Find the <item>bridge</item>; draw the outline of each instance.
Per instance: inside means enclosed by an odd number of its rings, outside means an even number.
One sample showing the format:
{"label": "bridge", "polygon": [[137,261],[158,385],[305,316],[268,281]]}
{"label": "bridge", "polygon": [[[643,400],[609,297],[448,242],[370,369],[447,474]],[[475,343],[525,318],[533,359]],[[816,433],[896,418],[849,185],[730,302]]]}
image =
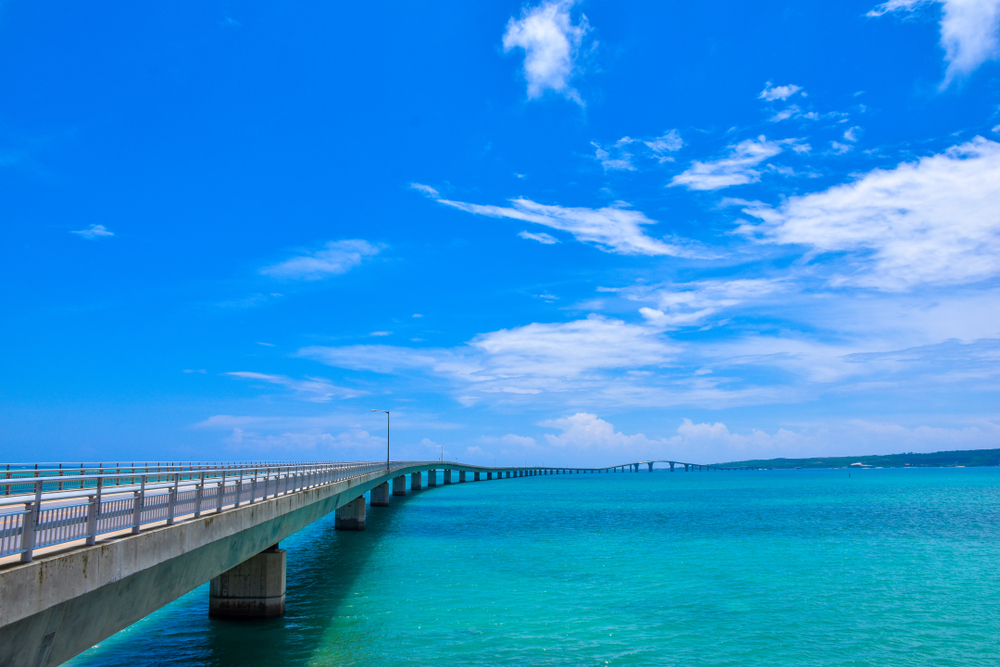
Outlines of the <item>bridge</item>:
{"label": "bridge", "polygon": [[490,467],[440,461],[252,463],[112,463],[7,464],[0,476],[0,667],[58,665],[206,582],[210,582],[209,614],[219,618],[282,616],[285,605],[285,552],[278,547],[280,541],[333,511],[337,530],[364,530],[367,493],[370,507],[388,506],[390,498],[439,485],[548,475],[638,472],[643,464],[652,472],[655,462],[684,467],[685,471],[736,469],[672,461],[649,460],[599,468],[531,467]]}

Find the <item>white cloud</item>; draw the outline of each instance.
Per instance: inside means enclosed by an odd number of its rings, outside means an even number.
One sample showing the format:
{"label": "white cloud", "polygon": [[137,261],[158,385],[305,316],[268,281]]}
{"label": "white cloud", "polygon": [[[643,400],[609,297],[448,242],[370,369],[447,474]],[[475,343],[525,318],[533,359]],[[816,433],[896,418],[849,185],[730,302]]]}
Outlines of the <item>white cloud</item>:
{"label": "white cloud", "polygon": [[814,253],[847,252],[846,269],[833,278],[834,283],[865,286],[886,290],[902,290],[921,284],[963,284],[1000,275],[1000,206],[1000,144],[978,137],[973,140],[912,163],[903,163],[890,170],[876,169],[853,182],[813,194],[790,198],[779,207],[749,206],[743,210],[763,222],[742,224],[739,231],[767,243],[799,244],[811,247]]}
{"label": "white cloud", "polygon": [[562,431],[559,435],[545,434],[546,441],[553,446],[563,448],[572,448],[576,450],[590,448],[615,451],[627,450],[636,446],[649,446],[652,442],[642,434],[628,436],[620,432],[616,432],[612,424],[599,418],[593,414],[582,412],[569,417],[545,421],[540,424],[542,427],[556,429]]}
{"label": "white cloud", "polygon": [[782,142],[769,141],[762,135],[756,140],[750,139],[733,146],[728,157],[716,161],[708,162],[694,161],[691,167],[671,180],[670,186],[683,186],[695,190],[713,190],[760,181],[760,172],[753,168],[760,163],[782,152]]}
{"label": "white cloud", "polygon": [[259,273],[279,278],[309,280],[318,280],[334,275],[342,274],[359,265],[365,258],[373,256],[380,252],[383,247],[358,239],[334,241],[326,243],[323,249],[294,257],[280,263],[262,268]]}
{"label": "white cloud", "polygon": [[75,234],[87,239],[93,239],[101,237],[109,237],[114,236],[113,232],[106,229],[103,225],[97,224],[92,224],[86,229],[73,231],[69,232]]}
{"label": "white cloud", "polygon": [[307,401],[323,403],[328,402],[334,398],[352,398],[368,393],[335,386],[326,379],[309,377],[304,380],[297,380],[281,375],[274,375],[251,372],[227,372],[226,375],[248,380],[256,380],[285,387],[294,391]]}
{"label": "white cloud", "polygon": [[616,154],[614,155],[595,141],[590,143],[596,148],[595,157],[601,164],[605,171],[625,170],[630,171],[635,171],[636,169],[632,162],[632,155],[625,151],[619,149],[631,142],[630,138],[626,137],[615,143]]}
{"label": "white cloud", "polygon": [[527,231],[523,231],[517,234],[520,237],[527,240],[533,240],[546,245],[559,243],[558,239],[544,232],[536,234]]}
{"label": "white cloud", "polygon": [[615,290],[630,300],[655,303],[656,309],[645,307],[640,309],[640,314],[655,326],[666,329],[675,329],[690,326],[700,326],[710,317],[748,301],[757,302],[786,288],[783,282],[775,279],[730,279],[726,280],[707,280],[669,285],[637,285]]}
{"label": "white cloud", "polygon": [[450,349],[414,349],[386,346],[309,347],[300,351],[300,355],[313,358],[329,365],[356,370],[369,370],[382,373],[429,372],[457,383],[463,392],[473,391],[480,399],[485,395],[530,395],[545,392],[576,391],[582,381],[597,381],[605,373],[622,369],[636,369],[667,364],[680,349],[662,339],[656,329],[591,314],[587,319],[561,323],[539,323],[477,335],[465,345]]}
{"label": "white cloud", "polygon": [[799,86],[793,84],[781,86],[774,86],[770,81],[766,83],[764,90],[757,97],[765,101],[786,100],[803,89]]}
{"label": "white cloud", "polygon": [[664,154],[676,151],[683,147],[684,143],[679,134],[676,130],[671,130],[665,134],[650,140],[644,140],[643,142],[662,162],[670,159]]}
{"label": "white cloud", "polygon": [[948,66],[941,87],[945,88],[958,76],[968,75],[986,61],[1000,57],[1000,0],[889,0],[868,12],[868,16],[875,17],[897,11],[912,11],[921,5],[936,1],[942,5],[942,15],[940,23],[941,43]]}
{"label": "white cloud", "polygon": [[621,138],[612,145],[602,145],[596,142],[590,142],[595,148],[595,157],[602,165],[605,171],[637,171],[634,161],[637,148],[640,158],[653,159],[660,164],[674,161],[673,157],[668,154],[678,150],[685,144],[676,130],[671,130],[660,136],[643,139],[639,139],[626,136]]}
{"label": "white cloud", "polygon": [[582,16],[580,22],[574,25],[569,14],[574,0],[558,0],[533,7],[524,7],[520,19],[510,18],[503,37],[504,52],[509,52],[517,47],[525,50],[525,56],[523,72],[528,85],[527,92],[529,99],[539,98],[549,89],[583,106],[583,100],[569,82],[580,72],[577,62],[584,38],[590,29],[586,17]]}
{"label": "white cloud", "polygon": [[835,141],[831,141],[831,148],[835,153],[839,154],[843,154],[848,152],[852,150],[853,146]]}
{"label": "white cloud", "polygon": [[860,137],[861,128],[856,126],[850,128],[844,132],[843,136],[845,140],[852,142],[857,142]]}
{"label": "white cloud", "polygon": [[540,204],[526,199],[512,199],[512,208],[439,199],[440,203],[474,214],[498,218],[507,218],[536,223],[570,233],[579,241],[594,244],[604,251],[618,254],[655,256],[660,255],[688,257],[697,255],[695,251],[647,236],[643,233],[642,226],[656,223],[638,211],[630,210],[624,202],[598,209],[566,207]]}
{"label": "white cloud", "polygon": [[388,331],[375,331],[370,333],[370,336],[377,337],[381,337],[388,336],[392,334],[392,332]]}
{"label": "white cloud", "polygon": [[435,198],[435,199],[439,197],[439,192],[434,188],[430,186],[414,182],[409,185],[410,188],[419,192],[431,198]]}

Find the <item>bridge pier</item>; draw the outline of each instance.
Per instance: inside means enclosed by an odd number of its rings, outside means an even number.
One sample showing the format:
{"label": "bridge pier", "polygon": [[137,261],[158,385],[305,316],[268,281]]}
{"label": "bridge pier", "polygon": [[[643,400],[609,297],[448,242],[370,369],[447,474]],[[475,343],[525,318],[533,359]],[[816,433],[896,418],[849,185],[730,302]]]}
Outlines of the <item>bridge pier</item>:
{"label": "bridge pier", "polygon": [[411,483],[411,491],[421,490],[422,486],[422,481],[421,476],[423,475],[419,472],[415,472],[410,475]]}
{"label": "bridge pier", "polygon": [[282,616],[285,611],[286,565],[286,552],[276,544],[212,579],[210,585],[209,616],[215,618],[258,618]]}
{"label": "bridge pier", "polygon": [[389,486],[388,481],[371,489],[371,494],[370,505],[373,507],[385,507],[389,506]]}
{"label": "bridge pier", "polygon": [[335,530],[350,531],[359,531],[365,529],[365,501],[364,496],[360,496],[336,510],[335,519]]}
{"label": "bridge pier", "polygon": [[467,481],[466,478],[466,470],[465,472],[464,470],[459,472],[459,483],[463,483]]}
{"label": "bridge pier", "polygon": [[480,473],[481,472],[477,471],[475,472],[474,473],[474,477],[473,481],[480,481],[481,477],[480,478]]}
{"label": "bridge pier", "polygon": [[648,467],[648,470],[650,473],[653,472],[653,462],[649,462],[647,463]]}
{"label": "bridge pier", "polygon": [[393,496],[406,496],[406,480],[405,475],[393,478],[392,491]]}
{"label": "bridge pier", "polygon": [[449,469],[445,469],[443,472],[443,482],[446,486],[452,484],[451,473],[453,472]]}
{"label": "bridge pier", "polygon": [[428,476],[428,480],[427,487],[433,487],[437,486],[437,472],[438,471],[434,470],[427,471]]}
{"label": "bridge pier", "polygon": [[674,462],[670,462],[670,472],[674,472],[675,467],[675,463]]}

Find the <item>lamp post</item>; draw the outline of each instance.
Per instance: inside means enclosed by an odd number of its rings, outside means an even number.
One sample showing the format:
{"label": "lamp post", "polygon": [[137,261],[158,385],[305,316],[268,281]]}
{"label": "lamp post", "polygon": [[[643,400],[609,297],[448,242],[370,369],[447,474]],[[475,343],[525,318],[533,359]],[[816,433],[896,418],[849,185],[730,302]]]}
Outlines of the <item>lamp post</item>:
{"label": "lamp post", "polygon": [[390,411],[386,410],[382,410],[372,409],[371,412],[379,412],[387,414],[387,472],[390,468]]}

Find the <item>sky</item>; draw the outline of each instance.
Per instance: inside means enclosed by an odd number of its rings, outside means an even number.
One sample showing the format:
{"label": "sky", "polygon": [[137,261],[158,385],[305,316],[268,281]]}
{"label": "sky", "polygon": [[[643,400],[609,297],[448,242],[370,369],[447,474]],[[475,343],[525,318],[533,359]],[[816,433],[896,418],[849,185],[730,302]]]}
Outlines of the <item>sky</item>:
{"label": "sky", "polygon": [[0,456],[8,461],[238,460],[370,460],[385,457],[387,410],[391,410],[391,457],[501,465],[607,465],[652,458],[704,463],[763,458],[1000,448],[1000,0],[781,1],[697,3],[584,0],[580,2],[280,3],[251,2],[91,3],[11,0],[0,5],[0,274],[1,284]]}

